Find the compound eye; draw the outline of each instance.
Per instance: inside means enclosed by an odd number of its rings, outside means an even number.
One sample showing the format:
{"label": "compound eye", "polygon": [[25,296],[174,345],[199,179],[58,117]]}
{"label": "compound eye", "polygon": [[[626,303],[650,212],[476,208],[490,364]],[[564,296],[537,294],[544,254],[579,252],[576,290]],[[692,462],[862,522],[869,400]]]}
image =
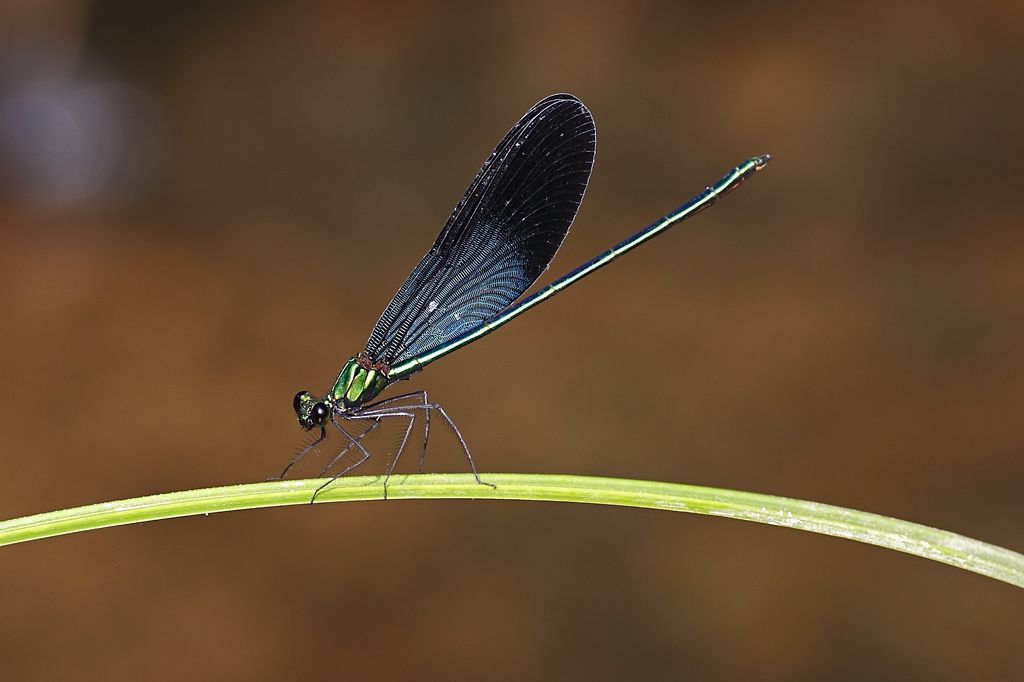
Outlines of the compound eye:
{"label": "compound eye", "polygon": [[294,396],[293,403],[293,408],[297,415],[300,414],[300,410],[303,402],[303,398],[309,394],[305,391],[301,391]]}
{"label": "compound eye", "polygon": [[310,411],[310,420],[317,426],[323,426],[327,421],[330,414],[330,409],[324,402],[317,402]]}

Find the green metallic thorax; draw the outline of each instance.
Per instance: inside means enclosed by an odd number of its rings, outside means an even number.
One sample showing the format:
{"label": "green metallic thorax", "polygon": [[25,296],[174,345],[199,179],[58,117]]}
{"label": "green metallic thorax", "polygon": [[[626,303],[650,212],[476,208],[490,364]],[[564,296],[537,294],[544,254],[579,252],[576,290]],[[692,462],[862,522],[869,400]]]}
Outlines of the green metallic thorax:
{"label": "green metallic thorax", "polygon": [[333,399],[337,405],[346,408],[358,407],[373,400],[388,384],[388,377],[384,367],[372,366],[365,356],[351,358],[342,369],[331,393]]}

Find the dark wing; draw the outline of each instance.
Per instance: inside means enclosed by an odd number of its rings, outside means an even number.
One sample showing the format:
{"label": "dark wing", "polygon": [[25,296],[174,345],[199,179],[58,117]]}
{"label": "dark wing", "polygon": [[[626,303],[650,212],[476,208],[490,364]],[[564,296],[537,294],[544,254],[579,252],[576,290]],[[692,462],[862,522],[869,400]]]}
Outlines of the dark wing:
{"label": "dark wing", "polygon": [[369,338],[365,352],[370,359],[394,365],[427,352],[479,326],[505,309],[532,285],[549,264],[564,239],[582,201],[593,164],[597,134],[592,116],[579,99],[565,93],[546,97],[529,110],[496,147],[453,212],[436,241],[385,310]]}

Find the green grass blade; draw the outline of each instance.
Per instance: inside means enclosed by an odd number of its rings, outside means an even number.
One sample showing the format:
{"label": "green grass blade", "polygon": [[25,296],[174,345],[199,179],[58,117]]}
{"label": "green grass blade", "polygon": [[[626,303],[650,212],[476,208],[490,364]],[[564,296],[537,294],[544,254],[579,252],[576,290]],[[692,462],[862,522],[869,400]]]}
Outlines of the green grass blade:
{"label": "green grass blade", "polygon": [[[1024,555],[956,534],[883,516],[830,505],[752,493],[668,483],[573,476],[522,474],[486,474],[483,478],[497,488],[477,484],[470,474],[393,475],[386,488],[389,500],[458,498],[559,501],[649,508],[720,516],[798,529],[863,542],[923,557],[1024,587]],[[323,479],[271,482],[169,493],[74,508],[0,522],[0,546],[99,528],[217,512],[309,503],[313,492],[324,483]],[[340,478],[317,495],[316,504],[346,500],[378,500],[383,498],[382,476]]]}

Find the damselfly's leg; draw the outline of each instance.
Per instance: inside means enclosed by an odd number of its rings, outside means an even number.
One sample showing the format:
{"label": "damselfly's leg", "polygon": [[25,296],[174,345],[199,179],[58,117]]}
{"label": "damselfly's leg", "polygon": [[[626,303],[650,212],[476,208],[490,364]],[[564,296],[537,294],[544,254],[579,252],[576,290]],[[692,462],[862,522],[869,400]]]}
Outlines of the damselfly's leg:
{"label": "damselfly's leg", "polygon": [[[353,448],[359,446],[358,441],[361,440],[375,428],[377,424],[372,425],[365,431],[356,438],[354,438],[337,424],[332,417],[332,421],[335,425],[350,441],[349,445],[336,456],[327,467],[315,477],[318,478],[326,473],[336,462]],[[294,465],[298,463],[301,459],[326,439],[326,428],[322,426],[320,436],[298,454],[286,467],[280,476],[269,480],[282,480]],[[365,457],[360,462],[365,461]],[[346,470],[351,470],[354,466]],[[365,449],[361,448],[366,453]]]}
{"label": "damselfly's leg", "polygon": [[[418,472],[422,474],[430,428],[430,411],[426,408],[429,403],[426,391],[418,391],[412,393],[406,394],[376,402],[370,405],[366,406],[365,410],[371,410],[394,402],[411,398],[415,398],[421,401],[423,405],[411,405],[406,408],[384,408],[385,410],[396,409],[424,409],[425,417],[425,422],[424,435],[419,459]],[[400,450],[398,454],[402,454]]]}
{"label": "damselfly's leg", "polygon": [[492,489],[497,487],[493,484],[487,483],[481,480],[467,445],[460,431],[446,412],[439,404],[433,403],[426,403],[424,406],[428,414],[431,409],[438,411],[447,422],[454,432],[460,444],[469,463],[475,479],[478,484],[490,486]]}
{"label": "damselfly's leg", "polygon": [[360,441],[380,425],[380,418],[365,418],[369,421],[374,422],[358,436],[353,436],[338,423],[332,415],[331,421],[340,432],[349,440],[349,444],[331,460],[331,461],[316,477],[318,478],[323,476],[339,461],[354,448],[358,448],[362,452],[362,457],[356,462],[348,466],[340,473],[331,477],[332,481],[341,476],[351,471],[366,461],[370,456],[369,452]]}
{"label": "damselfly's leg", "polygon": [[[424,409],[425,415],[425,424],[423,444],[421,450],[418,468],[418,473],[422,474],[425,458],[430,425],[430,409]],[[421,391],[423,402],[426,407],[429,403],[426,391]]]}
{"label": "damselfly's leg", "polygon": [[384,482],[384,499],[387,499],[387,484],[395,468],[402,453],[403,453],[415,422],[415,413],[411,412],[396,412],[390,416],[401,417],[408,417],[405,433],[401,441],[389,466]]}
{"label": "damselfly's leg", "polygon": [[345,430],[336,420],[333,414],[330,421],[350,442],[348,446],[339,453],[318,476],[323,476],[337,462],[354,447],[358,448],[363,456],[356,462],[350,465],[338,474],[333,476],[322,485],[317,488],[312,497],[310,503],[312,504],[319,493],[338,478],[346,474],[367,461],[370,457],[370,452],[361,444],[360,440],[380,424],[380,420],[372,417],[357,417],[359,418],[372,419],[373,423],[362,433],[358,437],[354,437]]}
{"label": "damselfly's leg", "polygon": [[319,437],[315,439],[312,443],[301,451],[285,468],[279,477],[273,478],[267,480],[282,480],[287,474],[290,469],[296,464],[307,454],[318,445],[326,439],[326,429],[321,427],[321,433]]}
{"label": "damselfly's leg", "polygon": [[[359,437],[361,438],[384,419],[389,418],[403,418],[407,420],[403,436],[388,467],[383,484],[384,490],[384,499],[387,500],[387,484],[397,465],[399,459],[406,447],[415,422],[415,413],[410,411],[408,406],[390,406],[377,409],[372,409],[382,404],[392,403],[405,398],[419,394],[408,394],[376,403],[360,411],[359,417],[363,419],[373,419],[376,423]],[[354,466],[345,471],[351,470]]]}
{"label": "damselfly's leg", "polygon": [[[339,424],[332,417],[332,421],[339,430],[350,440],[350,444],[338,455],[332,461],[320,475],[324,475],[330,468],[350,450],[354,447],[358,447],[363,453],[363,457],[332,477],[314,493],[314,499],[318,493],[339,477],[343,476],[358,467],[370,457],[370,453],[360,441],[378,426],[384,418],[404,418],[408,420],[404,435],[386,474],[384,482],[384,499],[387,499],[387,484],[400,456],[405,449],[415,421],[415,414],[401,407],[386,407],[380,410],[370,411],[363,410],[356,416],[347,419],[351,421],[360,420],[373,420],[373,424],[357,437],[352,436]],[[390,399],[382,402],[393,402],[397,399]]]}
{"label": "damselfly's leg", "polygon": [[[428,429],[430,410],[437,410],[452,429],[470,465],[474,477],[479,484],[495,487],[494,485],[484,482],[480,478],[467,445],[460,431],[440,404],[430,403],[425,392],[417,392],[367,406],[361,413],[363,417],[394,415],[402,414],[399,410],[409,412],[422,409],[426,415]],[[424,403],[405,406],[401,408],[384,408],[380,410],[374,410],[378,405],[402,398],[407,398],[414,396],[422,396]],[[421,468],[426,446],[426,436],[424,442],[424,451],[421,455]]]}

